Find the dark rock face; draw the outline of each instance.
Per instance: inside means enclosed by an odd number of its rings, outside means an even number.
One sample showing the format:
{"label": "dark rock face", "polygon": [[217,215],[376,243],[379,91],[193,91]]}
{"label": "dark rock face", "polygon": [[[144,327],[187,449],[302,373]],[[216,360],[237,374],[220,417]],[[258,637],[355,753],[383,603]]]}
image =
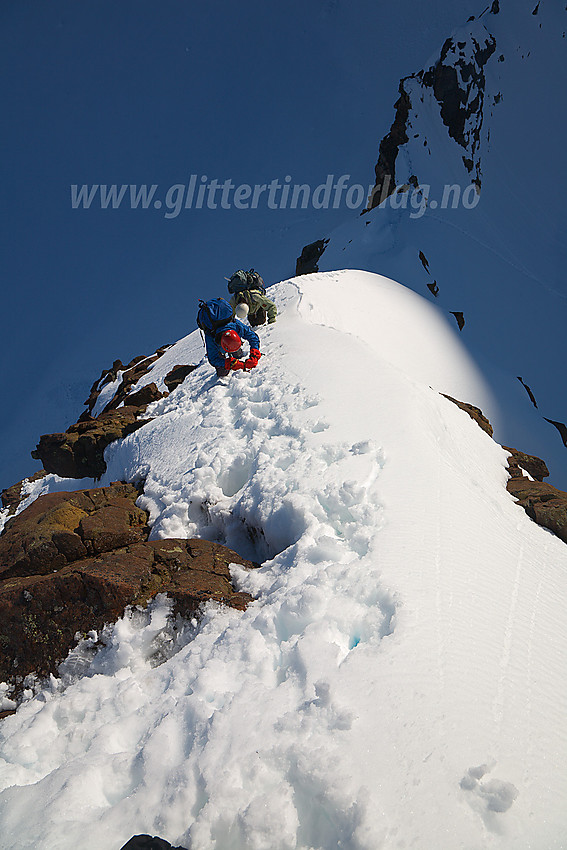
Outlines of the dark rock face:
{"label": "dark rock face", "polygon": [[423,252],[420,250],[418,255],[421,263],[428,274],[430,274],[429,263],[429,262]]}
{"label": "dark rock face", "polygon": [[141,834],[133,837],[120,849],[123,850],[185,850],[187,849],[180,846],[174,847],[167,841],[158,837],[152,837],[147,834]]}
{"label": "dark rock face", "polygon": [[465,320],[464,315],[462,311],[449,311],[455,318],[460,331],[462,331],[465,325]]}
{"label": "dark rock face", "polygon": [[116,410],[110,410],[97,418],[77,422],[62,433],[42,435],[36,449],[31,453],[32,457],[42,462],[45,471],[67,478],[79,478],[88,477],[99,479],[107,469],[104,459],[104,451],[111,442],[125,437],[151,420],[137,418],[142,408],[126,406]]}
{"label": "dark rock face", "polygon": [[560,422],[544,417],[545,421],[553,425],[558,431],[561,437],[564,446],[567,447],[567,424]]}
{"label": "dark rock face", "polygon": [[0,679],[20,687],[25,676],[33,672],[42,677],[54,672],[74,644],[76,632],[85,633],[119,619],[127,605],[144,605],[158,592],[166,593],[175,600],[175,610],[186,616],[194,615],[202,601],[213,600],[243,610],[251,598],[248,594],[235,591],[231,583],[229,564],[238,563],[250,568],[256,566],[225,547],[208,541],[171,539],[148,542],[147,515],[134,504],[139,492],[131,485],[118,483],[108,487],[42,496],[20,514],[9,521],[0,537]]}
{"label": "dark rock face", "polygon": [[[369,210],[377,206],[397,189],[396,162],[400,148],[409,141],[413,103],[423,100],[425,93],[430,91],[440,107],[440,116],[450,136],[465,152],[462,157],[463,163],[479,189],[481,182],[480,147],[484,103],[485,81],[484,67],[496,49],[495,38],[486,30],[481,34],[474,35],[475,29],[468,31],[462,31],[462,39],[448,38],[444,44],[437,62],[429,68],[403,78],[399,85],[399,97],[394,106],[395,117],[388,133],[380,142],[378,159],[375,169],[376,180],[369,202]],[[490,12],[497,15],[499,7],[495,1]]]}
{"label": "dark rock face", "polygon": [[319,269],[318,262],[324,251],[329,241],[328,239],[320,239],[304,247],[301,254],[297,259],[295,272],[296,276],[317,272]]}
{"label": "dark rock face", "polygon": [[[485,86],[484,67],[496,48],[495,38],[487,33],[482,45],[473,36],[467,52],[465,42],[457,42],[452,38],[447,39],[443,46],[439,61],[422,75],[423,86],[432,88],[435,97],[441,108],[441,117],[451,137],[462,147],[469,150],[473,159],[480,140],[480,128],[482,124],[482,110]],[[475,119],[473,127],[469,126],[471,118]]]}
{"label": "dark rock face", "polygon": [[523,378],[521,376],[517,376],[517,378],[520,382],[526,391],[531,401],[535,408],[539,408],[534,394],[528,384],[524,382]]}
{"label": "dark rock face", "polygon": [[411,78],[407,77],[400,80],[398,91],[400,96],[394,105],[395,111],[395,117],[388,133],[381,141],[379,147],[379,155],[375,170],[376,182],[367,208],[372,209],[380,204],[391,194],[395,191],[396,183],[395,165],[400,147],[408,142],[407,128],[409,113],[412,105],[409,93],[405,90],[405,82]]}

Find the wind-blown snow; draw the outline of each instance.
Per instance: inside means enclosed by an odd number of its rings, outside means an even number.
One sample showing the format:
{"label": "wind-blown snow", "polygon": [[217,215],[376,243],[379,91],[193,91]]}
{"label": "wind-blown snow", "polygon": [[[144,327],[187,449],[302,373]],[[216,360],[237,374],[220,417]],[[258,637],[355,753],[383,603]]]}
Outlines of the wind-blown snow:
{"label": "wind-blown snow", "polygon": [[[176,391],[149,408],[155,420],[107,449],[108,479],[146,479],[140,503],[150,509],[154,537],[199,535],[223,542],[264,565],[251,572],[234,566],[234,579],[257,598],[244,613],[207,605],[200,626],[172,631],[166,600],[158,599],[148,614],[127,613],[107,636],[107,647],[76,682],[71,661],[63,671],[65,677],[0,725],[0,827],[5,847],[118,849],[132,834],[147,832],[196,850],[374,850],[378,848],[546,850],[565,847],[567,778],[566,662],[567,547],[531,521],[506,491],[506,452],[440,392],[477,404],[493,417],[499,410],[455,333],[423,299],[390,280],[364,272],[339,272],[296,279],[271,288],[281,313],[276,324],[261,331],[263,357],[255,371],[219,381],[204,360]],[[199,348],[197,331],[168,350],[138,385],[154,380]],[[153,667],[158,652],[167,660]]]}

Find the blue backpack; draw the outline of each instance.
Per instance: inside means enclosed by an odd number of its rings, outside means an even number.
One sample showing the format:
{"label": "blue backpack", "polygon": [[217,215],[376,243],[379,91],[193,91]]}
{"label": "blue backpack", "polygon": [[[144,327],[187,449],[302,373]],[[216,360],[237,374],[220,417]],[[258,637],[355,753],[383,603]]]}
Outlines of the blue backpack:
{"label": "blue backpack", "polygon": [[216,338],[225,326],[234,320],[233,307],[224,298],[215,298],[206,302],[199,300],[199,308],[197,316],[197,326],[204,332]]}

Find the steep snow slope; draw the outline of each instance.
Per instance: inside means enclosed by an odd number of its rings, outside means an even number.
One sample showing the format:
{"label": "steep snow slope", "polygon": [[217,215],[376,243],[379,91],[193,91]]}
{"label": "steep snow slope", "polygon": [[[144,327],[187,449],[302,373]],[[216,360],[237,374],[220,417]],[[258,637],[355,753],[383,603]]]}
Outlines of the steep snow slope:
{"label": "steep snow slope", "polygon": [[[64,678],[0,725],[0,830],[5,848],[117,850],[134,832],[150,832],[196,850],[374,850],[378,848],[547,850],[565,847],[567,777],[566,664],[567,547],[529,520],[506,491],[506,453],[464,413],[437,392],[444,391],[498,411],[454,332],[424,300],[390,280],[355,271],[293,279],[271,289],[281,310],[278,322],[262,332],[263,357],[257,370],[219,382],[204,361],[172,395],[153,404],[154,421],[107,450],[108,479],[145,477],[145,497],[157,536],[201,534],[224,542],[264,563],[256,572],[233,571],[237,582],[258,598],[243,614],[209,606],[192,641],[183,633],[170,660],[152,668],[168,608],[159,599],[148,616],[124,616],[85,676],[72,684],[69,664]],[[145,381],[202,352],[197,331],[165,353]]]}
{"label": "steep snow slope", "polygon": [[[523,445],[547,460],[553,484],[567,489],[567,411],[564,346],[567,311],[565,213],[561,189],[567,178],[564,153],[565,115],[557,109],[557,92],[565,80],[567,9],[563,3],[502,0],[487,6],[483,13],[453,32],[439,53],[421,71],[403,80],[394,129],[381,153],[379,174],[392,167],[393,143],[398,143],[393,184],[402,188],[375,209],[330,233],[330,241],[319,263],[319,269],[363,268],[393,277],[438,304],[446,312],[463,313],[462,339],[501,402],[501,419],[497,424],[496,439],[507,445]],[[522,383],[531,389],[537,409]],[[553,422],[566,426],[563,436]]]}

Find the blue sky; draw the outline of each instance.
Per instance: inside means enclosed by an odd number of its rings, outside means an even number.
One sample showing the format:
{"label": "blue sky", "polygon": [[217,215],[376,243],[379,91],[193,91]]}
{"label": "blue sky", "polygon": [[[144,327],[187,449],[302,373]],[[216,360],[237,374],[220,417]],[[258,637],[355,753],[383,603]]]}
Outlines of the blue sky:
{"label": "blue sky", "polygon": [[0,488],[38,469],[28,455],[41,433],[63,429],[78,417],[92,381],[118,357],[126,362],[194,329],[197,298],[225,294],[223,276],[242,266],[258,268],[268,284],[294,274],[295,259],[304,244],[322,236],[353,213],[343,206],[337,210],[270,210],[261,202],[257,210],[191,209],[169,219],[158,209],[72,209],[71,184],[157,184],[162,195],[173,184],[188,183],[191,174],[251,186],[285,178],[314,187],[332,175],[351,174],[351,183],[370,184],[380,139],[391,125],[399,77],[422,68],[453,28],[483,6],[471,0],[397,3],[331,0],[259,2],[150,2],[146,0],[49,2],[14,0],[2,4],[0,60],[4,114],[2,188],[3,365]]}

